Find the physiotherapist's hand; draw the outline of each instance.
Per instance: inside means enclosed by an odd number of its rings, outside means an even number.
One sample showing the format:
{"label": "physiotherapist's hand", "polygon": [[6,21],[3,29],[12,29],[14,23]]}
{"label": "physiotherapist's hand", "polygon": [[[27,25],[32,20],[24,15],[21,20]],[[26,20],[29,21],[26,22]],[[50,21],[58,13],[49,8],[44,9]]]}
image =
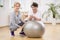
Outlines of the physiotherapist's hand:
{"label": "physiotherapist's hand", "polygon": [[37,18],[36,21],[41,21],[41,19],[39,18]]}
{"label": "physiotherapist's hand", "polygon": [[32,15],[31,14],[31,19],[34,20],[36,20],[36,17]]}
{"label": "physiotherapist's hand", "polygon": [[34,16],[30,15],[29,20],[32,20],[33,17]]}
{"label": "physiotherapist's hand", "polygon": [[30,15],[31,18],[34,18],[34,16]]}
{"label": "physiotherapist's hand", "polygon": [[34,20],[39,21],[41,21],[41,18],[38,18],[34,16]]}
{"label": "physiotherapist's hand", "polygon": [[41,19],[38,19],[38,21],[41,21]]}
{"label": "physiotherapist's hand", "polygon": [[34,15],[33,17],[35,21],[37,19]]}

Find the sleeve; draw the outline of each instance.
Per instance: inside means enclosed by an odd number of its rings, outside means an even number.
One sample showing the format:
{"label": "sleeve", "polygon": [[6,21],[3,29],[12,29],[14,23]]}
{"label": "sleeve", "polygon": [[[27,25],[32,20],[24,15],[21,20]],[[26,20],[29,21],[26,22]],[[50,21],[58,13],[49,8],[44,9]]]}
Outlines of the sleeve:
{"label": "sleeve", "polygon": [[42,14],[39,12],[38,11],[37,17],[42,19]]}
{"label": "sleeve", "polygon": [[10,25],[12,23],[14,25],[18,27],[19,27],[19,25],[15,23],[15,19],[13,14],[10,14]]}

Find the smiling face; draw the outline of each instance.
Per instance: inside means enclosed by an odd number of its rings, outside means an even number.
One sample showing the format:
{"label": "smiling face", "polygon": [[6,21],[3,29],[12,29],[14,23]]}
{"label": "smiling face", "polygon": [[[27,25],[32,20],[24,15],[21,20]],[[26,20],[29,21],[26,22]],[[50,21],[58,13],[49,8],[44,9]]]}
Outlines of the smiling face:
{"label": "smiling face", "polygon": [[39,8],[32,6],[32,8],[33,12],[37,12],[37,9]]}
{"label": "smiling face", "polygon": [[20,6],[20,2],[19,4],[18,2],[14,4],[14,9],[15,11],[19,11]]}
{"label": "smiling face", "polygon": [[34,2],[33,3],[31,6],[33,12],[36,13],[38,8],[38,4]]}

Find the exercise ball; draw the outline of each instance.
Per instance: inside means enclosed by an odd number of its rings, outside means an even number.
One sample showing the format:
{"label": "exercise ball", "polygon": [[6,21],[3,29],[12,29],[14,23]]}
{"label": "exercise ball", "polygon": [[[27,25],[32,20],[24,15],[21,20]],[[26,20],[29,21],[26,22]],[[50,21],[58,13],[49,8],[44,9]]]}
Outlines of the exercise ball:
{"label": "exercise ball", "polygon": [[35,21],[29,21],[25,23],[24,26],[24,33],[25,33],[27,37],[32,37],[30,38],[35,37],[35,38],[38,37],[42,37],[42,36],[44,33],[44,27],[39,23]]}

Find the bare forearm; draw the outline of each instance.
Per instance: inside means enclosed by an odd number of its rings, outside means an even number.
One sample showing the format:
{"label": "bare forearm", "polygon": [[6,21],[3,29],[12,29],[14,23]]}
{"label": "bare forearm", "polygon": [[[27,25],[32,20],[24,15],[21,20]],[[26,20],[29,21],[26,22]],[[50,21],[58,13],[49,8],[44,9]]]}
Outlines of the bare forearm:
{"label": "bare forearm", "polygon": [[39,18],[35,17],[33,18],[37,21],[41,21],[41,19]]}
{"label": "bare forearm", "polygon": [[29,20],[32,20],[32,17],[29,17]]}

